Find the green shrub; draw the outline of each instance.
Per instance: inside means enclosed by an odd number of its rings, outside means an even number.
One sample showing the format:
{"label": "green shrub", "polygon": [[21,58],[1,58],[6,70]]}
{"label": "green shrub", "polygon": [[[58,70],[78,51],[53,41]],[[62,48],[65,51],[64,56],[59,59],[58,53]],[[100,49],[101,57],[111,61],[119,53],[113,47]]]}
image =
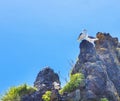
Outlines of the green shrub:
{"label": "green shrub", "polygon": [[32,93],[36,91],[36,89],[25,84],[24,84],[22,85],[21,85],[17,87],[12,87],[5,93],[6,94],[2,96],[1,101],[20,101],[21,97],[24,95]]}
{"label": "green shrub", "polygon": [[81,73],[77,73],[70,76],[70,81],[60,90],[60,94],[63,94],[65,92],[70,92],[77,88],[80,84],[82,81],[83,83],[84,75]]}
{"label": "green shrub", "polygon": [[45,101],[50,101],[51,93],[51,91],[46,91],[44,95],[43,93],[42,99]]}
{"label": "green shrub", "polygon": [[108,101],[108,99],[106,98],[101,98],[101,101]]}

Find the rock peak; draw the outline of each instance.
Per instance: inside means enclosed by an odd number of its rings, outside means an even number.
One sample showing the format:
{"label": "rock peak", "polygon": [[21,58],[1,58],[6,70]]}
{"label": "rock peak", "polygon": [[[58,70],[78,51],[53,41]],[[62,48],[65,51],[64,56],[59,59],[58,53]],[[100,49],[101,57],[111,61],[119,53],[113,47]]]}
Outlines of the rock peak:
{"label": "rock peak", "polygon": [[90,61],[95,61],[96,59],[96,55],[95,46],[94,48],[93,44],[86,40],[83,40],[80,44],[80,53],[79,57],[78,57],[81,62],[84,62],[89,60]]}
{"label": "rock peak", "polygon": [[42,69],[38,74],[34,83],[34,87],[38,89],[37,90],[35,93],[29,95],[23,96],[22,101],[43,101],[42,98],[43,94],[47,91],[52,91],[54,89],[55,90],[60,88],[60,82],[58,74],[54,72],[54,70],[49,67],[46,67]]}
{"label": "rock peak", "polygon": [[96,41],[96,47],[99,48],[99,47],[102,48],[106,48],[117,47],[119,43],[118,40],[118,38],[114,38],[108,33],[104,33],[98,32],[96,37],[100,40]]}
{"label": "rock peak", "polygon": [[[47,68],[43,68],[43,70],[41,70],[38,74],[34,83],[34,86],[39,90],[43,88],[43,85],[46,86],[47,89],[52,89],[53,83],[56,82],[60,84],[59,77],[57,73],[54,73],[54,70],[49,67],[45,67]],[[44,88],[45,88],[45,87],[44,86]]]}

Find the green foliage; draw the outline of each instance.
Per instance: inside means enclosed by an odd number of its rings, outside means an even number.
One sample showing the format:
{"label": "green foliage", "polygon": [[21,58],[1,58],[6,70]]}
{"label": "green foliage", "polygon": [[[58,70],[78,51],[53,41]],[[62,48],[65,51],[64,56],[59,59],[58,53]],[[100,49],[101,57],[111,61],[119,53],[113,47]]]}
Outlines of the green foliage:
{"label": "green foliage", "polygon": [[51,91],[46,91],[44,95],[42,97],[43,100],[46,101],[50,101],[51,93]]}
{"label": "green foliage", "polygon": [[5,93],[6,94],[2,96],[1,101],[20,101],[21,97],[24,95],[32,93],[36,91],[36,89],[25,84],[24,84],[22,85],[21,85],[17,87],[12,87]]}
{"label": "green foliage", "polygon": [[70,92],[77,88],[80,84],[82,81],[83,83],[84,75],[81,73],[75,73],[77,74],[70,75],[70,81],[60,90],[60,94],[63,94],[65,92]]}
{"label": "green foliage", "polygon": [[108,99],[106,98],[101,98],[101,101],[108,101]]}

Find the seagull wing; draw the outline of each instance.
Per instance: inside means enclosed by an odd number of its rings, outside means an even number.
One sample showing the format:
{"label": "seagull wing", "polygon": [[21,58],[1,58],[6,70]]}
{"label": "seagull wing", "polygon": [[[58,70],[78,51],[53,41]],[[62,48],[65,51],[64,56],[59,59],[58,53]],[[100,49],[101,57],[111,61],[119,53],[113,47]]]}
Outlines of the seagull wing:
{"label": "seagull wing", "polygon": [[80,33],[79,37],[78,38],[79,42],[80,41],[86,38],[88,36],[84,33]]}

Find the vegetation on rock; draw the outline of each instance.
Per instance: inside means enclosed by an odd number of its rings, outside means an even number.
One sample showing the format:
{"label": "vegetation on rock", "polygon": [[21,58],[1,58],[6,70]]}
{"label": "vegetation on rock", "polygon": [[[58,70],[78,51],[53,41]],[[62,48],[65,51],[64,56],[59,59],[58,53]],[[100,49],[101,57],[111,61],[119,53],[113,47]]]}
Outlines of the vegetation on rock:
{"label": "vegetation on rock", "polygon": [[70,92],[77,88],[80,84],[82,81],[83,83],[84,75],[81,73],[77,73],[70,76],[70,81],[60,90],[60,94],[63,94],[65,92]]}
{"label": "vegetation on rock", "polygon": [[21,98],[23,95],[30,94],[36,91],[37,90],[33,87],[31,87],[25,84],[24,84],[22,85],[21,85],[17,87],[12,87],[2,96],[1,101],[21,101]]}
{"label": "vegetation on rock", "polygon": [[46,91],[45,94],[44,93],[42,97],[43,101],[50,101],[51,93],[51,91]]}
{"label": "vegetation on rock", "polygon": [[108,101],[108,99],[106,98],[101,98],[101,101]]}

